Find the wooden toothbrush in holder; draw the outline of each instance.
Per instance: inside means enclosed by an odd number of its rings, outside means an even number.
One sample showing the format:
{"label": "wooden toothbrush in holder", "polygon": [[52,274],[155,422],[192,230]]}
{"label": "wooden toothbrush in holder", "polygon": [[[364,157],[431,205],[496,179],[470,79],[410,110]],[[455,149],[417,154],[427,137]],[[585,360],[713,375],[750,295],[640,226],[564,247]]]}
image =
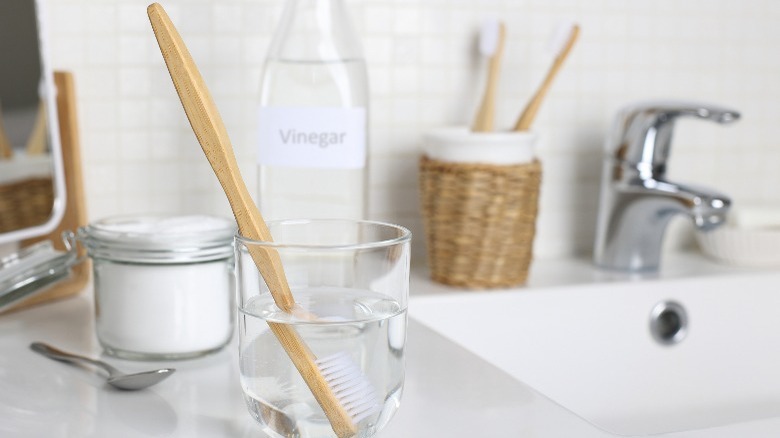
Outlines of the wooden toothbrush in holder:
{"label": "wooden toothbrush in holder", "polygon": [[489,20],[483,24],[479,38],[479,51],[481,55],[488,58],[488,67],[487,78],[484,92],[481,103],[471,128],[472,132],[488,132],[493,130],[495,117],[496,97],[504,49],[506,34],[505,25],[501,22],[497,20]]}
{"label": "wooden toothbrush in holder", "polygon": [[552,65],[538,89],[526,106],[514,126],[513,131],[528,131],[530,128],[556,76],[561,69],[565,60],[568,56],[578,37],[580,28],[577,24],[572,24],[559,33],[565,38],[560,38],[556,41],[558,48],[556,57]]}

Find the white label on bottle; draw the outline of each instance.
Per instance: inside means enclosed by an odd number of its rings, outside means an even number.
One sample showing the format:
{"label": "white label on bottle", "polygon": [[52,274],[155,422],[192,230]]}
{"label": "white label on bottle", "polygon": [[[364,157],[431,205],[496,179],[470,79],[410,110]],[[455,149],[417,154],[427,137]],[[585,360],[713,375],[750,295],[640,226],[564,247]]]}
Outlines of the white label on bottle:
{"label": "white label on bottle", "polygon": [[310,107],[260,107],[258,114],[258,163],[262,165],[293,167],[326,168],[364,168],[366,160],[366,108]]}

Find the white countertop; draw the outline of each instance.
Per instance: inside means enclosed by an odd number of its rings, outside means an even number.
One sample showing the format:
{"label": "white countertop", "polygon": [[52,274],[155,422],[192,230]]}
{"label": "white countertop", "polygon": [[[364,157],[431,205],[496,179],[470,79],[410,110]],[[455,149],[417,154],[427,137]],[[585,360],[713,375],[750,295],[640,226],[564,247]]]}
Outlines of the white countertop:
{"label": "white countertop", "polygon": [[[50,360],[30,351],[29,344],[34,341],[43,341],[68,351],[99,357],[101,352],[94,334],[92,297],[89,289],[75,297],[6,315],[0,316],[0,436],[19,437],[261,437],[266,436],[247,412],[242,398],[238,374],[236,341],[217,354],[199,359],[170,362],[135,362],[102,357],[123,371],[140,371],[156,367],[173,366],[178,370],[171,378],[154,387],[139,392],[122,392],[107,386],[100,377],[86,369]],[[407,377],[402,403],[397,415],[378,437],[383,438],[447,437],[452,438],[505,436],[512,437],[607,437],[614,436],[596,428],[485,361],[410,318],[407,349]],[[537,262],[534,266],[528,286],[537,287],[626,279],[625,275],[595,274],[586,260]],[[411,286],[412,296],[449,293],[473,293],[436,284],[428,280],[424,269],[414,269]],[[734,270],[702,261],[696,272]],[[677,270],[672,262],[662,276],[690,276],[693,271]]]}
{"label": "white countertop", "polygon": [[[166,366],[177,367],[176,374],[150,389],[136,392],[123,392],[107,386],[100,377],[87,369],[51,360],[31,351],[28,345],[34,341],[43,341],[68,351],[99,357],[101,352],[94,334],[92,293],[88,290],[80,295],[0,317],[0,436],[7,437],[259,437],[266,436],[244,407],[239,381],[236,341],[217,354],[199,359],[169,362],[134,362],[102,357],[121,370],[131,372]],[[411,319],[407,349],[407,377],[401,408],[390,424],[379,436],[385,438],[507,436],[542,437],[565,436],[572,428],[589,430],[580,437],[604,436],[584,422],[491,365]]]}

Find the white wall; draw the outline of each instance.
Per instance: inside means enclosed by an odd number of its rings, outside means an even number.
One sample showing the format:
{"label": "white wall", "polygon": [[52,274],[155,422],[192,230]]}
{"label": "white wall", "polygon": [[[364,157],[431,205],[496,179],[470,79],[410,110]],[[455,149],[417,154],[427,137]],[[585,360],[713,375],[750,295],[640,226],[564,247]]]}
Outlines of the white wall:
{"label": "white wall", "polygon": [[[551,62],[546,43],[559,21],[573,19],[582,24],[581,38],[534,126],[543,139],[540,151],[544,174],[535,253],[542,258],[591,250],[603,138],[616,109],[633,100],[652,98],[694,99],[714,102],[741,110],[745,119],[729,128],[688,121],[679,124],[670,162],[671,177],[717,188],[731,195],[737,203],[780,203],[780,150],[778,146],[780,106],[780,2],[769,0],[718,1],[692,0],[348,0],[363,40],[371,81],[371,217],[407,225],[417,236],[415,249],[419,257],[424,248],[416,185],[420,134],[431,127],[467,123],[476,108],[484,66],[476,53],[476,33],[484,17],[503,18],[508,28],[507,50],[500,86],[499,125],[509,127]],[[184,117],[146,18],[146,0],[47,0],[51,53],[56,68],[75,72],[90,217],[147,212],[199,212],[230,215],[227,203]],[[245,178],[253,190],[256,173],[252,123],[262,61],[283,0],[170,0],[162,2],[184,37],[228,125]]]}

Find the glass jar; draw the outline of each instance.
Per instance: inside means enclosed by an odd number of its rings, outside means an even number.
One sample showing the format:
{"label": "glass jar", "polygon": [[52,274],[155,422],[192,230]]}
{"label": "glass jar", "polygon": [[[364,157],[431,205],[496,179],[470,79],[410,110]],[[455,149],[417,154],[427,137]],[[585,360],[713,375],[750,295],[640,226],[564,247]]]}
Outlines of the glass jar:
{"label": "glass jar", "polygon": [[128,359],[181,359],[201,356],[219,350],[229,342],[233,332],[233,239],[236,229],[234,221],[210,216],[128,216],[104,219],[79,229],[78,236],[93,262],[97,338],[107,354]]}

